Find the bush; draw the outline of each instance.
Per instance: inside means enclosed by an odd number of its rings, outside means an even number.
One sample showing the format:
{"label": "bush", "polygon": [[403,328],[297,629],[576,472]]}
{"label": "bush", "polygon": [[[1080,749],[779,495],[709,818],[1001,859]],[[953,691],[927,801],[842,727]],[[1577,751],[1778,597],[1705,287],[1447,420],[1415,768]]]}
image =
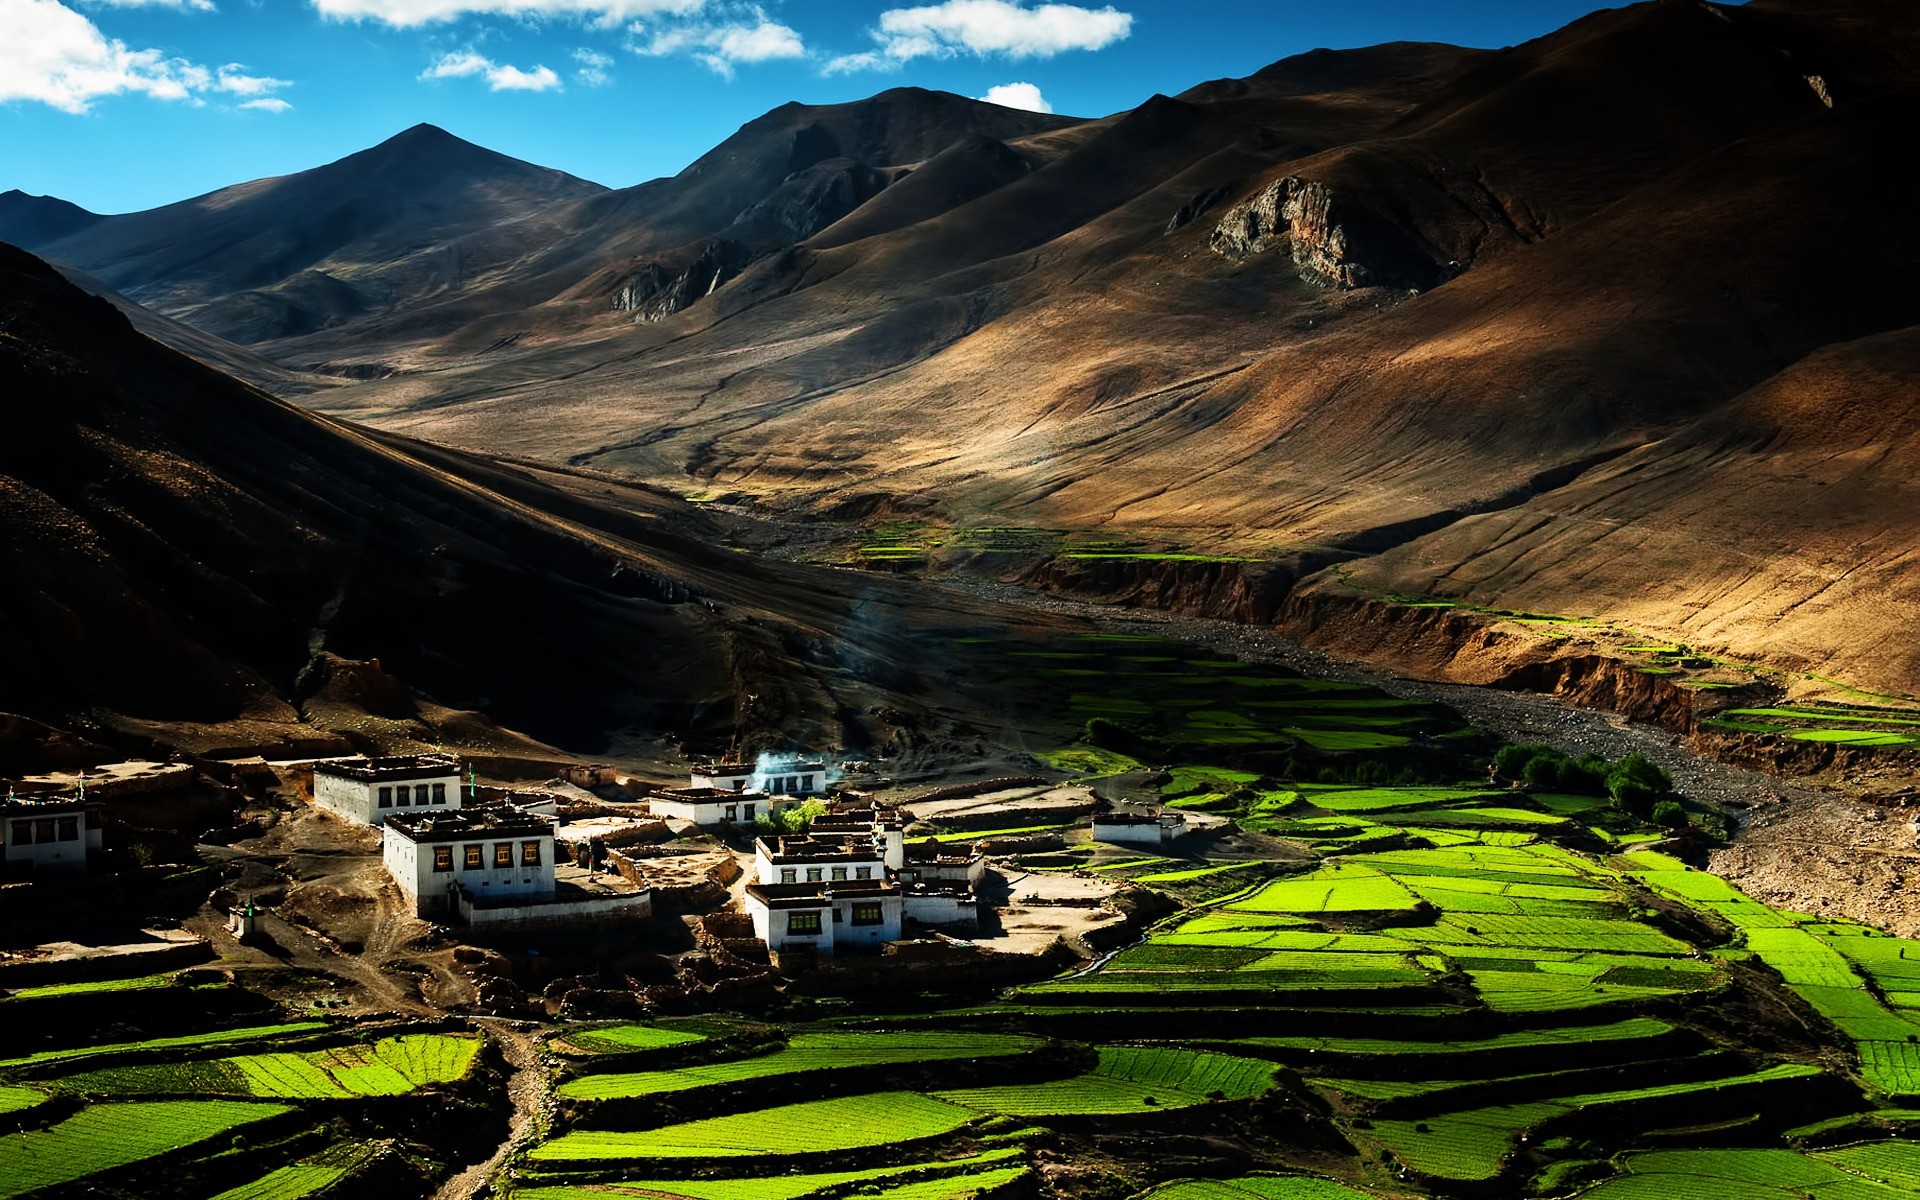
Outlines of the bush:
{"label": "bush", "polygon": [[1628,778],[1616,776],[1609,780],[1608,792],[1616,808],[1635,817],[1650,818],[1659,793],[1643,784]]}
{"label": "bush", "polygon": [[1538,744],[1512,744],[1501,747],[1495,754],[1492,761],[1493,769],[1502,776],[1512,779],[1520,779],[1528,763],[1539,753],[1552,753],[1551,748]]}
{"label": "bush", "polygon": [[1527,761],[1522,771],[1522,778],[1530,787],[1546,790],[1554,789],[1561,785],[1563,774],[1563,759],[1549,751],[1536,756]]}
{"label": "bush", "polygon": [[1685,828],[1690,824],[1690,820],[1682,804],[1675,800],[1665,799],[1654,804],[1651,811],[1651,818],[1654,824],[1665,828],[1677,830]]}
{"label": "bush", "polygon": [[815,819],[827,811],[827,806],[820,800],[808,800],[801,804],[772,813],[759,815],[752,824],[757,834],[795,834],[805,832]]}

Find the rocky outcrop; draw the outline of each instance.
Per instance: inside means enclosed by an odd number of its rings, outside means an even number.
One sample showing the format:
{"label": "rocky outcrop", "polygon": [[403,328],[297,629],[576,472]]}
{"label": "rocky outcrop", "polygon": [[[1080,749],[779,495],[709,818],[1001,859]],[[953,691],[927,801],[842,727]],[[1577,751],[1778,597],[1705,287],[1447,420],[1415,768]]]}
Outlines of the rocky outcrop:
{"label": "rocky outcrop", "polygon": [[1218,204],[1232,189],[1231,185],[1221,185],[1205,189],[1188,200],[1173,214],[1165,228],[1165,233],[1172,233],[1188,225]]}
{"label": "rocky outcrop", "polygon": [[1226,212],[1210,236],[1210,248],[1227,258],[1241,261],[1284,246],[1301,278],[1322,287],[1346,289],[1380,286],[1426,289],[1442,281],[1445,271],[1415,245],[1410,237],[1382,217],[1321,182],[1290,175],[1272,183]]}
{"label": "rocky outcrop", "polygon": [[823,159],[791,174],[769,194],[742,211],[734,222],[735,229],[747,232],[751,238],[768,238],[781,243],[802,240],[834,223],[883,191],[892,177],[862,162],[842,157]]}
{"label": "rocky outcrop", "polygon": [[623,282],[613,293],[612,306],[615,310],[632,313],[634,321],[655,322],[679,312],[721,287],[751,261],[753,256],[746,246],[727,239],[715,239],[704,246],[689,265],[677,271],[657,262],[647,264]]}

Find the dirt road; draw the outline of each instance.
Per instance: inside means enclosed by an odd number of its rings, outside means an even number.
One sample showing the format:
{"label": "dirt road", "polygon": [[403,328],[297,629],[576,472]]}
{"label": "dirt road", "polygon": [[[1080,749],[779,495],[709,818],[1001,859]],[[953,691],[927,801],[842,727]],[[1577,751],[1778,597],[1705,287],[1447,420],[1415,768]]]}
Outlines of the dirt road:
{"label": "dirt road", "polygon": [[512,1108],[507,1135],[491,1157],[453,1176],[434,1195],[433,1200],[468,1200],[479,1195],[511,1155],[543,1133],[547,1122],[545,1069],[540,1060],[537,1040],[509,1023],[494,1019],[479,1019],[474,1023],[496,1041],[512,1070],[507,1089]]}

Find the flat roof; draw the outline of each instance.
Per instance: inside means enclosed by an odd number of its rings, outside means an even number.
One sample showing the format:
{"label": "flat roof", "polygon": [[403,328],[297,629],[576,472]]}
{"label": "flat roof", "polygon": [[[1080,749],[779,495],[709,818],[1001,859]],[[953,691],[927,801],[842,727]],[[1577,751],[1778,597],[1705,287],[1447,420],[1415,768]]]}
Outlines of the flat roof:
{"label": "flat roof", "polygon": [[314,772],[366,782],[391,781],[421,777],[458,776],[461,772],[461,764],[457,758],[445,755],[409,755],[316,762]]}
{"label": "flat roof", "polygon": [[758,790],[736,791],[728,789],[706,788],[669,788],[657,787],[649,791],[649,795],[667,799],[699,803],[715,803],[739,800],[743,798],[756,800],[770,798],[768,793]]}
{"label": "flat roof", "polygon": [[82,800],[76,796],[56,796],[43,798],[27,797],[14,797],[11,801],[0,797],[0,815],[14,817],[53,816],[77,812],[94,812],[103,808],[102,803],[91,800]]}
{"label": "flat roof", "polygon": [[900,886],[888,880],[851,880],[792,884],[748,884],[745,889],[747,895],[771,908],[817,908],[842,900],[882,899],[902,895]]}
{"label": "flat roof", "polygon": [[1093,824],[1128,825],[1159,824],[1163,822],[1185,823],[1186,817],[1180,814],[1156,814],[1140,812],[1114,812],[1093,816]]}
{"label": "flat roof", "polygon": [[772,765],[763,772],[758,763],[723,763],[695,764],[692,769],[693,774],[731,776],[761,774],[780,774],[818,772],[826,769],[825,760],[800,760]]}
{"label": "flat roof", "polygon": [[456,841],[478,836],[553,836],[555,828],[553,822],[542,817],[512,809],[483,808],[450,810],[425,814],[388,816],[386,827],[415,842]]}
{"label": "flat roof", "polygon": [[800,861],[845,858],[878,858],[880,853],[871,838],[855,834],[840,836],[816,837],[805,835],[784,835],[772,838],[763,837],[756,840],[759,847],[772,861]]}

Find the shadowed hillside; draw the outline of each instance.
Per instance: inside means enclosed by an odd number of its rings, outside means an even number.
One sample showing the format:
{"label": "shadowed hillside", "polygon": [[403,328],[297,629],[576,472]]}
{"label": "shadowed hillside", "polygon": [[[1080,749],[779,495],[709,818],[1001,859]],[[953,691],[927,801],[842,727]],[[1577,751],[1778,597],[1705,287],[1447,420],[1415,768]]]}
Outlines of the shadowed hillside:
{"label": "shadowed hillside", "polygon": [[[719,529],[677,501],[610,484],[566,490],[511,468],[357,431],[272,399],[138,335],[106,301],[81,293],[32,256],[0,246],[0,386],[10,435],[0,442],[0,661],[0,709],[136,749],[309,747],[342,735],[362,749],[424,743],[513,749],[526,743],[498,725],[589,753],[616,736],[729,740],[777,731],[779,740],[860,741],[876,731],[852,716],[911,676],[899,674],[909,588],[801,568],[744,570]],[[860,652],[811,657],[805,647],[858,630]],[[5,717],[8,736],[44,736]]]}

